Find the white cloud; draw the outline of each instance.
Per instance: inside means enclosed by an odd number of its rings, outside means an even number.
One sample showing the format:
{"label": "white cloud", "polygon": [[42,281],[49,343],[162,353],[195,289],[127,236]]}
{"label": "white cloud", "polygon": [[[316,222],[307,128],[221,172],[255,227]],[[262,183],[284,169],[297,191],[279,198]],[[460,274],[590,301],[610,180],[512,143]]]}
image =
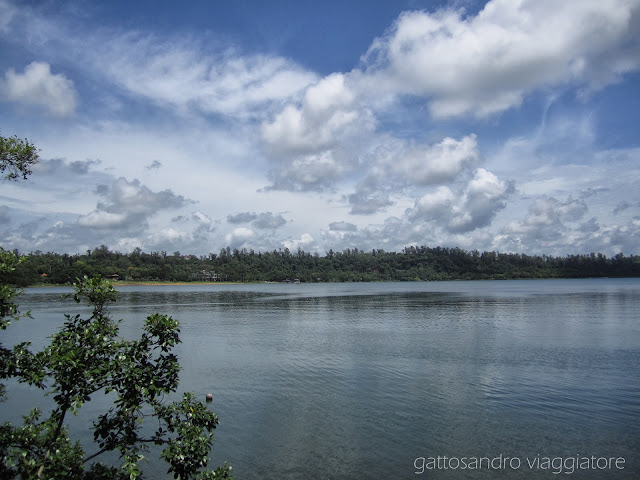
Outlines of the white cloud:
{"label": "white cloud", "polygon": [[133,231],[143,231],[147,226],[147,220],[161,210],[181,207],[189,203],[184,197],[176,195],[168,189],[160,192],[154,192],[136,180],[130,182],[121,176],[110,185],[98,185],[96,193],[104,198],[107,202],[99,202],[94,212],[78,217],[78,224],[85,227],[106,228],[115,228]]}
{"label": "white cloud", "polygon": [[328,150],[320,153],[299,156],[284,162],[280,167],[271,171],[270,176],[273,183],[267,190],[309,191],[319,191],[328,188],[342,177],[345,172],[353,167],[352,163],[348,161],[343,162],[338,159],[333,151]]}
{"label": "white cloud", "polygon": [[331,74],[307,89],[300,106],[289,104],[271,121],[264,121],[261,127],[261,135],[270,150],[279,155],[308,154],[335,147],[338,141],[373,127],[371,112],[353,106],[355,94],[347,84],[343,74]]}
{"label": "white cloud", "polygon": [[[612,151],[597,151],[605,133],[598,108],[608,109],[610,96],[636,92],[630,81],[600,97],[603,103],[580,105],[570,96],[576,91],[590,93],[638,68],[638,13],[639,0],[492,1],[476,16],[449,10],[404,13],[384,36],[376,41],[358,69],[322,77],[285,56],[243,52],[210,33],[195,32],[184,36],[100,27],[91,23],[92,11],[84,10],[86,24],[37,6],[8,7],[13,16],[2,18],[8,4],[0,0],[0,41],[12,48],[32,33],[20,46],[32,58],[48,61],[46,78],[64,79],[57,65],[68,66],[78,87],[88,88],[82,119],[37,124],[33,117],[7,115],[0,125],[5,132],[22,121],[24,135],[34,138],[50,160],[43,160],[27,184],[6,186],[1,214],[13,228],[2,235],[18,246],[74,252],[100,244],[202,253],[229,245],[263,251],[288,245],[314,249],[379,248],[397,251],[410,243],[530,251],[544,247],[561,254],[599,246],[607,253],[632,246],[637,220],[638,150],[624,149],[616,134],[606,140]],[[477,124],[473,116],[486,116],[516,107],[525,98],[528,108]],[[541,125],[530,132],[531,112],[543,111]],[[186,192],[198,202],[197,213],[184,208],[193,204],[174,192]],[[434,118],[468,114],[463,123]],[[32,215],[23,217],[17,208],[30,208]],[[53,114],[52,106],[31,104]],[[125,179],[144,178],[145,186]],[[13,75],[29,78],[28,69]]]}
{"label": "white cloud", "polygon": [[440,186],[435,191],[426,194],[416,201],[414,212],[412,214],[413,217],[421,217],[428,220],[435,219],[442,219],[447,217],[451,214],[451,210],[455,202],[456,198],[451,189],[446,186]]}
{"label": "white cloud", "polygon": [[113,250],[121,252],[131,252],[137,248],[142,249],[144,245],[139,238],[133,237],[122,237],[116,240],[115,245],[111,247]]}
{"label": "white cloud", "polygon": [[79,217],[77,223],[84,227],[109,228],[120,227],[124,224],[127,218],[127,215],[123,213],[111,213],[99,210],[95,210],[87,214]]}
{"label": "white cloud", "polygon": [[185,232],[180,231],[171,227],[167,227],[155,232],[148,236],[147,240],[150,245],[160,245],[175,244],[178,242],[183,245],[187,242],[191,241],[188,234]]}
{"label": "white cloud", "polygon": [[405,246],[418,243],[423,244],[433,243],[433,237],[428,233],[434,229],[423,224],[419,224],[396,217],[386,217],[381,223],[373,223],[354,231],[326,230],[322,231],[327,250],[331,248],[338,251],[348,248],[357,248],[365,251],[375,249],[383,249],[387,251],[399,251]]}
{"label": "white cloud", "polygon": [[250,240],[255,236],[255,232],[249,228],[243,227],[238,227],[225,236],[226,244],[232,248],[241,248]]}
{"label": "white cloud", "polygon": [[355,192],[347,197],[352,214],[371,214],[385,209],[393,203],[391,196],[392,192],[397,193],[407,187],[421,187],[452,183],[462,174],[469,171],[480,162],[480,155],[475,134],[471,134],[457,140],[448,136],[434,144],[421,144],[393,139],[389,140],[386,145],[382,145],[370,156],[371,162],[363,166],[366,170],[364,179],[356,185]]}
{"label": "white cloud", "polygon": [[376,121],[372,112],[363,102],[356,102],[357,94],[348,83],[348,77],[337,73],[328,76],[307,88],[301,101],[288,104],[270,120],[262,123],[260,129],[260,135],[266,150],[275,165],[272,174],[273,185],[269,188],[283,190],[322,190],[333,184],[358,165],[358,155],[357,150],[364,138],[374,130]]}
{"label": "white cloud", "polygon": [[299,239],[289,240],[284,240],[284,246],[291,251],[296,250],[300,248],[304,250],[304,248],[309,246],[315,241],[312,235],[308,233],[303,233]]}
{"label": "white cloud", "polygon": [[[0,14],[0,33],[4,29],[10,42],[15,38],[29,38],[28,46],[43,56],[54,57],[73,64],[95,83],[111,87],[100,91],[107,96],[98,100],[112,106],[121,101],[120,94],[169,108],[182,115],[197,113],[208,115],[217,114],[244,120],[265,116],[275,103],[278,107],[317,80],[317,75],[284,57],[257,53],[248,54],[237,49],[220,37],[214,38],[204,30],[190,35],[141,30],[106,27],[107,21],[98,26],[89,21],[96,12],[91,9],[82,9],[82,21],[74,17],[79,11],[72,7],[67,10],[68,17],[48,15],[41,8],[24,6],[16,7],[7,6],[5,10],[12,14],[4,18]],[[120,91],[114,92],[112,86],[117,86]]]}
{"label": "white cloud", "polygon": [[451,182],[466,168],[478,163],[479,159],[478,147],[475,135],[468,135],[459,140],[447,137],[435,145],[410,147],[395,157],[390,163],[390,167],[394,174],[402,178],[408,183],[419,185],[434,185]]}
{"label": "white cloud", "polygon": [[110,79],[130,92],[162,105],[168,105],[183,110],[191,110],[243,117],[261,116],[270,103],[288,99],[317,79],[314,74],[283,58],[265,55],[241,55],[230,49],[212,49],[191,39],[173,39],[169,41],[150,35],[128,34],[99,47],[99,53],[93,63],[95,70],[104,72]]}
{"label": "white cloud", "polygon": [[448,117],[469,113],[484,117],[519,105],[527,94],[539,89],[569,85],[589,90],[601,88],[640,66],[637,26],[640,3],[636,0],[578,0],[558,2],[554,0],[492,0],[475,16],[464,16],[462,11],[440,10],[434,13],[415,11],[403,13],[386,35],[376,40],[363,60],[371,75],[378,78],[378,84],[392,91],[428,97],[430,112],[437,117]]}
{"label": "white cloud", "polygon": [[187,201],[181,196],[177,196],[168,189],[160,192],[153,192],[148,188],[135,179],[130,182],[121,176],[109,186],[100,185],[97,192],[108,198],[109,203],[100,205],[108,211],[126,211],[130,213],[147,215],[155,213],[160,209],[169,208],[176,208],[184,205]]}
{"label": "white cloud", "polygon": [[557,200],[556,198],[548,196],[542,196],[534,201],[529,210],[526,216],[523,220],[510,222],[506,228],[506,232],[510,234],[527,236],[529,240],[523,240],[523,242],[529,242],[533,239],[551,240],[559,238],[566,229],[566,222],[575,222],[583,218],[588,209],[586,203],[582,200],[570,197],[565,200]]}
{"label": "white cloud", "polygon": [[16,73],[15,69],[10,69],[5,73],[4,82],[0,82],[0,91],[7,100],[23,105],[40,108],[52,115],[63,117],[73,114],[77,105],[77,96],[73,82],[61,74],[52,74],[49,63],[39,62],[33,62],[25,67],[24,73]]}
{"label": "white cloud", "polygon": [[549,196],[542,196],[533,202],[524,218],[509,222],[500,234],[496,235],[493,248],[505,251],[522,251],[535,254],[563,255],[567,253],[578,253],[601,252],[611,255],[621,252],[635,253],[638,247],[637,239],[640,234],[640,221],[638,217],[616,224],[606,224],[611,218],[599,220],[594,216],[583,222],[585,214],[591,211],[583,198],[572,198],[559,199]]}
{"label": "white cloud", "polygon": [[584,251],[623,253],[631,253],[635,254],[638,250],[638,244],[637,239],[640,238],[640,218],[636,217],[625,224],[602,228],[601,230],[590,236],[584,242]]}
{"label": "white cloud", "polygon": [[305,111],[315,115],[319,115],[336,108],[341,109],[352,105],[355,99],[355,93],[345,84],[345,75],[338,73],[334,73],[324,78],[320,81],[307,89],[303,102]]}
{"label": "white cloud", "polygon": [[506,198],[514,191],[512,184],[499,180],[494,174],[480,167],[475,173],[474,177],[469,183],[464,193],[461,204],[453,209],[454,216],[448,224],[449,230],[453,232],[465,232],[489,225],[497,212],[505,207]]}
{"label": "white cloud", "polygon": [[139,244],[140,248],[147,249],[169,251],[173,252],[178,251],[191,254],[195,252],[201,253],[209,251],[211,240],[211,235],[215,229],[211,218],[207,215],[199,211],[195,211],[188,215],[182,215],[172,218],[171,227],[162,222],[153,221],[146,231],[146,236],[142,237],[144,241]]}
{"label": "white cloud", "polygon": [[416,201],[414,208],[407,210],[406,215],[408,219],[420,221],[435,222],[435,226],[440,227],[451,233],[462,233],[488,226],[498,211],[506,207],[506,199],[513,191],[513,184],[500,180],[493,174],[483,168],[478,168],[462,193],[456,196],[451,189],[445,186],[440,186],[433,192],[428,193]]}
{"label": "white cloud", "polygon": [[212,222],[211,218],[207,215],[199,211],[197,211],[192,214],[192,218],[199,222],[200,224],[208,226],[212,224]]}

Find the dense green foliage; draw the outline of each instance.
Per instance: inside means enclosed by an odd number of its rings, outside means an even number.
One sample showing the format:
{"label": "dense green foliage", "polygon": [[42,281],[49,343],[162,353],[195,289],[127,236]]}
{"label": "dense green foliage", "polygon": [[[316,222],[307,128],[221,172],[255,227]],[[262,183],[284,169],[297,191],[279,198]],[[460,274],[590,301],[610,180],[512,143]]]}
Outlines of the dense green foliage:
{"label": "dense green foliage", "polygon": [[35,252],[24,256],[13,277],[16,284],[24,286],[42,283],[65,284],[80,276],[97,274],[110,278],[137,281],[155,280],[166,281],[192,281],[212,279],[215,271],[217,280],[244,282],[281,281],[299,279],[303,282],[393,281],[468,279],[567,278],[590,277],[627,277],[640,275],[640,256],[627,256],[619,254],[609,258],[601,254],[571,255],[564,257],[536,256],[490,252],[467,251],[457,248],[408,247],[399,253],[376,250],[366,252],[355,248],[339,252],[329,251],[323,256],[298,250],[295,254],[286,249],[261,253],[252,251],[223,249],[219,254],[198,257],[177,252],[169,255],[165,252],[142,253],[139,249],[129,254],[110,251],[105,245],[91,251],[75,255]]}
{"label": "dense green foliage", "polygon": [[[26,416],[22,425],[0,424],[0,479],[133,479],[141,476],[140,464],[151,443],[162,447],[161,457],[168,463],[168,472],[181,479],[230,478],[230,468],[225,465],[214,471],[205,471],[213,437],[212,431],[218,424],[218,418],[204,403],[197,401],[192,393],[185,393],[177,400],[169,402],[178,387],[179,362],[171,350],[179,341],[179,323],[171,317],[156,314],[148,316],[139,340],[127,340],[119,337],[118,322],[111,319],[106,308],[108,303],[116,300],[116,292],[107,280],[86,277],[75,284],[74,301],[79,302],[86,300],[93,310],[88,317],[67,315],[63,327],[53,336],[49,345],[43,351],[31,352],[29,341],[9,348],[0,345],[0,378],[27,383],[51,397],[55,405],[48,415],[36,408]],[[87,418],[87,425],[92,425],[96,451],[87,455],[80,443],[71,441],[66,424],[68,414],[81,415],[82,406],[97,394],[109,394],[113,400],[112,407],[96,418]],[[0,310],[3,330],[19,317],[14,290],[3,285],[0,290]],[[16,256],[0,248],[0,271],[10,276],[20,262]],[[103,453],[112,451],[119,453],[122,464],[118,467],[98,463],[88,464]],[[0,395],[11,395],[10,387]]]}
{"label": "dense green foliage", "polygon": [[15,136],[11,137],[4,137],[0,136],[0,173],[4,175],[6,179],[12,180],[25,179],[32,173],[31,169],[39,160],[38,149],[26,139],[22,140]]}

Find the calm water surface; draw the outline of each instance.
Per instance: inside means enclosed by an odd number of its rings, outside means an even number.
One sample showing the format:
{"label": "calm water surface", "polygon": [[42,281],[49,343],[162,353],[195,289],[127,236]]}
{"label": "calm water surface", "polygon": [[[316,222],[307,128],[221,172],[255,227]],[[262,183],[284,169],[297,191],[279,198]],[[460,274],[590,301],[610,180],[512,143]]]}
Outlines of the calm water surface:
{"label": "calm water surface", "polygon": [[[214,394],[213,408],[221,419],[212,454],[214,466],[228,460],[238,479],[413,479],[640,478],[640,279],[588,279],[582,280],[487,281],[410,283],[122,287],[112,316],[125,319],[121,328],[124,336],[136,337],[145,316],[154,312],[170,314],[181,322],[181,390],[194,390],[202,400],[209,391]],[[63,314],[78,310],[72,302],[59,298],[64,289],[28,289],[21,298],[22,310],[31,309],[35,319],[21,321],[3,334],[5,346],[26,338],[41,346],[63,321]],[[43,402],[25,386],[16,386],[2,408],[5,419]],[[571,474],[571,457],[624,458],[623,469],[576,464]],[[462,467],[478,457],[500,458],[504,459],[473,469]],[[147,467],[150,478],[165,478],[165,466],[154,461]],[[88,415],[97,413],[106,405],[98,398],[86,407]],[[429,457],[441,456],[449,461],[427,468]],[[87,423],[75,423],[71,428],[88,434]],[[544,468],[544,457],[562,458]]]}

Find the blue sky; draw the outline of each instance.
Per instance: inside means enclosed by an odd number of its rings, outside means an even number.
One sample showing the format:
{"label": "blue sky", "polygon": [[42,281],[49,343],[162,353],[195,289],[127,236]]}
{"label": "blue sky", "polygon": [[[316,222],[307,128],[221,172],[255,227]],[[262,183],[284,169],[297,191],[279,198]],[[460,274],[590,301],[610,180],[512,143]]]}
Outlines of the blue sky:
{"label": "blue sky", "polygon": [[228,246],[262,251],[285,248],[321,253],[347,248],[399,250],[412,244],[535,254],[640,253],[640,134],[640,0],[542,0],[349,2],[171,1],[106,2],[0,1],[0,133],[29,139],[41,148],[41,162],[27,182],[0,182],[0,246],[23,251],[83,252],[102,244],[119,251],[143,250],[207,254]]}

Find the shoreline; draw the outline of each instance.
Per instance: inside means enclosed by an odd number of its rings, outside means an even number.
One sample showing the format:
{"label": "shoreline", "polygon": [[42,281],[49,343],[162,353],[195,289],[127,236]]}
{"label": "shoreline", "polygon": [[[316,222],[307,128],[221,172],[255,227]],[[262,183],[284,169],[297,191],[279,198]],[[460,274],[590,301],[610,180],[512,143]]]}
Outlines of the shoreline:
{"label": "shoreline", "polygon": [[[601,277],[595,276],[589,277],[527,277],[505,278],[455,278],[436,280],[411,280],[407,281],[397,280],[377,280],[364,282],[350,281],[322,282],[301,282],[310,284],[317,283],[340,283],[344,284],[355,283],[402,283],[425,282],[423,283],[438,282],[479,281],[511,281],[534,280],[573,280],[604,279],[628,279],[639,278],[634,276],[623,276],[617,277],[605,276]],[[286,284],[286,282],[273,281],[241,282],[224,281],[220,282],[178,281],[144,280],[146,281],[123,281],[111,282],[112,287],[145,286],[190,286],[194,285],[211,286],[219,285],[221,286],[236,285],[279,284]],[[34,288],[74,287],[70,284],[64,284],[42,283],[19,287],[14,287],[23,289]]]}
{"label": "shoreline", "polygon": [[[110,282],[113,287],[144,286],[174,286],[203,285],[243,285],[248,283],[246,282],[204,282],[156,281],[119,281],[117,282]],[[18,288],[45,288],[49,287],[53,288],[60,287],[68,287],[72,288],[73,284],[63,284],[44,283],[40,284],[34,284]]]}
{"label": "shoreline", "polygon": [[245,284],[242,282],[198,282],[176,281],[119,281],[115,282],[112,282],[112,286],[116,287],[137,286],[171,286],[204,285],[238,285]]}

